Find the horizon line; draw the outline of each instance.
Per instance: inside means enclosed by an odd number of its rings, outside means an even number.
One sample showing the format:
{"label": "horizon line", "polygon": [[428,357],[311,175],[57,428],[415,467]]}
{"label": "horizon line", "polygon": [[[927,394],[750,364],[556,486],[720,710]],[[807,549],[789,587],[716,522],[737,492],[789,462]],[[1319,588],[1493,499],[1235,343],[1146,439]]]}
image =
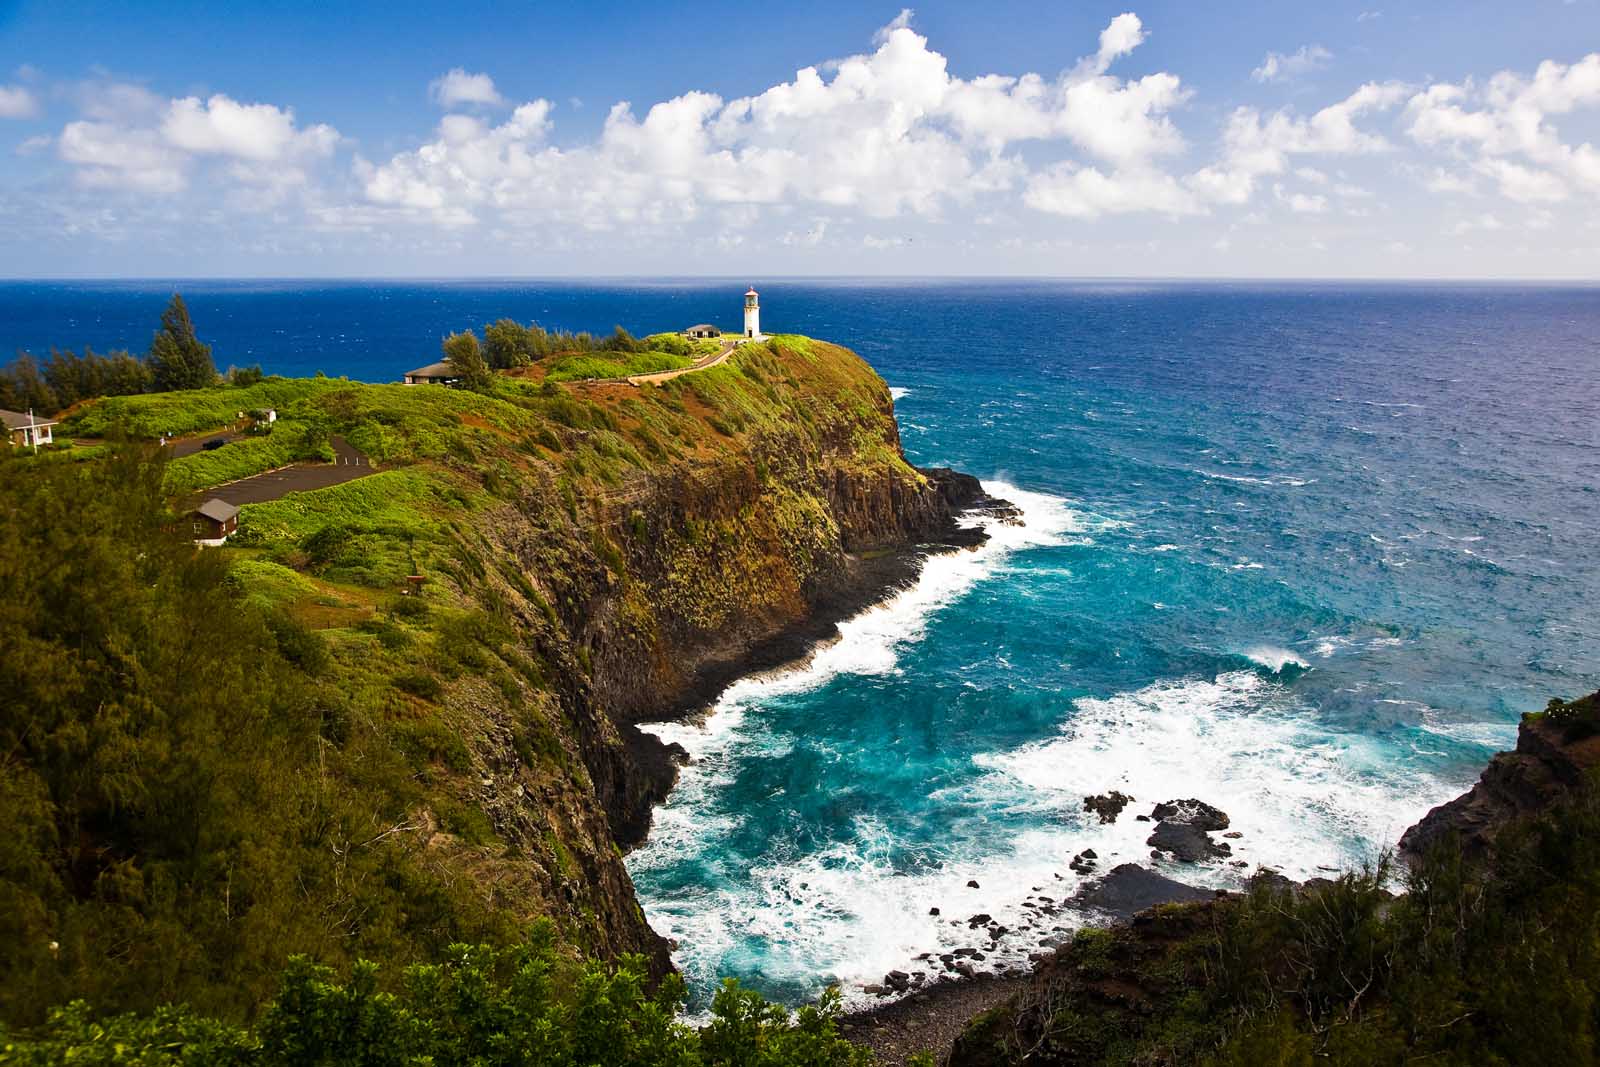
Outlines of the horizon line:
{"label": "horizon line", "polygon": [[[1255,275],[1087,275],[1008,274],[770,274],[765,283],[844,281],[875,282],[1027,282],[1241,284],[1545,285],[1600,286],[1600,276],[1414,276],[1336,275],[1271,276]],[[140,275],[68,275],[0,276],[0,285],[52,283],[102,283],[335,282],[402,283],[563,282],[572,283],[618,281],[723,282],[749,278],[749,272],[738,274],[531,274],[433,275],[382,274]]]}

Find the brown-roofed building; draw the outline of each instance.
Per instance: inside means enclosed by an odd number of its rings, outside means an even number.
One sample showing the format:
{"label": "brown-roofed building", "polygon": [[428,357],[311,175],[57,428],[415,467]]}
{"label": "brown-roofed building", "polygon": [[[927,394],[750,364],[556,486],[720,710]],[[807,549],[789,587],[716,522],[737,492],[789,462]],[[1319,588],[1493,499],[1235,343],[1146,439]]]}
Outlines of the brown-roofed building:
{"label": "brown-roofed building", "polygon": [[190,512],[192,538],[197,544],[209,546],[221,546],[236,529],[240,508],[219,498],[210,498]]}
{"label": "brown-roofed building", "polygon": [[421,384],[432,384],[453,385],[460,381],[460,374],[447,361],[439,361],[408,372],[404,375],[404,384],[410,385]]}
{"label": "brown-roofed building", "polygon": [[8,438],[13,446],[26,447],[53,444],[53,436],[51,428],[57,424],[54,420],[36,418],[31,412],[24,413],[0,409],[0,423],[4,424]]}
{"label": "brown-roofed building", "polygon": [[721,329],[709,324],[697,324],[682,331],[683,335],[691,339],[712,339],[721,336]]}

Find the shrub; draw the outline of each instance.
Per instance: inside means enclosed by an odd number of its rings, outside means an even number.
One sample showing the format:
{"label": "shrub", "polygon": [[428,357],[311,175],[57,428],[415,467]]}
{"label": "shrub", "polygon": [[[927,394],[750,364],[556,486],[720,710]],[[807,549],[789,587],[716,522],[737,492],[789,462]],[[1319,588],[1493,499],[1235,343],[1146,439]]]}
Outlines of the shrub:
{"label": "shrub", "polygon": [[423,671],[412,671],[395,675],[390,682],[394,687],[402,691],[429,701],[437,702],[443,698],[443,687],[439,680],[431,674]]}
{"label": "shrub", "polygon": [[285,612],[278,611],[267,615],[267,623],[281,655],[287,660],[313,676],[324,674],[329,664],[330,657],[326,642],[321,636]]}
{"label": "shrub", "polygon": [[527,942],[500,951],[485,945],[453,945],[440,963],[413,965],[385,983],[379,965],[362,960],[342,979],[331,969],[297,956],[283,974],[277,995],[253,1031],[208,1020],[186,1008],[166,1008],[147,1016],[125,1015],[99,1021],[81,1001],[56,1012],[38,1032],[4,1045],[5,1060],[28,1066],[63,1063],[152,1067],[343,1065],[435,1064],[444,1067],[586,1067],[593,1064],[638,1067],[858,1067],[875,1062],[870,1051],[849,1043],[838,1034],[839,999],[836,992],[793,1014],[729,980],[715,998],[709,1026],[697,1031],[678,1019],[686,997],[682,979],[672,973],[650,991],[642,958],[630,955],[613,964],[563,959],[555,949],[548,924],[538,924]]}

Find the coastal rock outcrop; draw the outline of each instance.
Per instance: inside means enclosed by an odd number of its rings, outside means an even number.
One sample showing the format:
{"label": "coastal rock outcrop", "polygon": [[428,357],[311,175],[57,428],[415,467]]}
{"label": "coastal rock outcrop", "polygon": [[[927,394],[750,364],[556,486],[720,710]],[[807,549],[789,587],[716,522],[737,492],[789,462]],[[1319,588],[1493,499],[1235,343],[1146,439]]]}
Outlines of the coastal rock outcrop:
{"label": "coastal rock outcrop", "polygon": [[1216,897],[1216,891],[1191,886],[1136,864],[1124,863],[1117,866],[1100,878],[1086,884],[1069,900],[1071,904],[1101,912],[1118,919],[1127,919],[1137,913],[1161,904],[1208,900]]}
{"label": "coastal rock outcrop", "polygon": [[1398,852],[1409,861],[1416,862],[1433,847],[1454,836],[1469,857],[1489,850],[1496,832],[1510,821],[1545,809],[1575,791],[1589,787],[1590,774],[1600,763],[1600,692],[1569,702],[1553,701],[1545,712],[1522,716],[1514,751],[1496,753],[1469,792],[1434,808],[1401,837]]}
{"label": "coastal rock outcrop", "polygon": [[1106,793],[1086,797],[1083,803],[1084,809],[1097,815],[1102,824],[1114,823],[1127,805],[1136,798],[1114,789]]}
{"label": "coastal rock outcrop", "polygon": [[[554,465],[531,464],[493,485],[504,502],[463,541],[462,594],[514,622],[519,641],[543,670],[542,731],[559,740],[560,802],[537,796],[516,771],[516,722],[489,734],[485,760],[503,768],[482,802],[498,830],[530,851],[552,851],[557,877],[529,898],[583,932],[583,942],[605,955],[643,951],[659,974],[669,966],[666,946],[645,924],[619,853],[645,838],[654,805],[666,796],[688,754],[638,729],[639,724],[696,712],[736,677],[792,661],[835,632],[835,624],[914,576],[924,554],[982,543],[983,531],[960,519],[969,508],[1004,514],[1010,505],[989,498],[976,478],[948,469],[918,470],[905,462],[886,384],[852,352],[823,342],[798,339],[740,348],[722,381],[691,376],[646,391],[604,383],[573,387],[576,401],[591,406],[555,439]],[[618,453],[622,436],[645,457],[595,470],[607,450]],[[554,806],[563,813],[549,833],[538,830]]]}
{"label": "coastal rock outcrop", "polygon": [[1149,817],[1157,822],[1146,842],[1156,855],[1166,855],[1183,862],[1193,863],[1208,859],[1228,857],[1233,853],[1230,845],[1213,841],[1209,832],[1226,830],[1231,823],[1227,814],[1207,803],[1193,798],[1163,802],[1156,805]]}

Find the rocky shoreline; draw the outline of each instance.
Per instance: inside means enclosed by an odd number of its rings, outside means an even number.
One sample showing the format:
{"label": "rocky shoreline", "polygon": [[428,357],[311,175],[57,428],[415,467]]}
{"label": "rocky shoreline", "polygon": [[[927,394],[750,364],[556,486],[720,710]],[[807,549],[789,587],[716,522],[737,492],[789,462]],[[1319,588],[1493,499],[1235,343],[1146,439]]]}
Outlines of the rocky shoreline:
{"label": "rocky shoreline", "polygon": [[[930,1052],[941,1063],[969,1021],[1024,989],[1030,980],[1028,969],[1005,967],[990,972],[977,969],[1008,939],[1031,936],[1038,946],[1028,953],[1030,964],[1039,964],[1083,927],[1119,923],[1158,905],[1215,900],[1229,891],[1195,887],[1137,863],[1123,863],[1080,884],[1071,895],[1061,896],[1034,885],[1023,907],[1033,916],[1016,929],[1007,928],[982,911],[955,921],[965,923],[977,944],[941,954],[923,953],[914,961],[927,969],[895,970],[865,989],[883,1002],[848,1014],[842,1030],[854,1041],[872,1047],[887,1064],[899,1064],[918,1052]],[[1228,845],[1211,837],[1230,825],[1228,814],[1198,799],[1165,800],[1134,819],[1151,822],[1152,858],[1193,863],[1228,856]],[[1116,792],[1085,798],[1084,808],[1113,823],[1136,799]],[[1096,874],[1099,858],[1090,848],[1071,856],[1066,869],[1080,875]]]}

